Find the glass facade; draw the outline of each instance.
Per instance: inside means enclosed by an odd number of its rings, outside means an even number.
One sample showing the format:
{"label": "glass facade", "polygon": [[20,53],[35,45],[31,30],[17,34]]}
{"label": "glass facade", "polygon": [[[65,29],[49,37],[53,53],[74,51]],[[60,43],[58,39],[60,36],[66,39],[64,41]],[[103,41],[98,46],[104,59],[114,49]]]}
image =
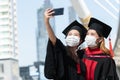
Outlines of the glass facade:
{"label": "glass facade", "polygon": [[[52,5],[50,1],[51,0],[44,0],[44,4],[38,9],[37,13],[38,27],[36,31],[36,36],[37,40],[36,38],[37,42],[36,40],[37,44],[36,43],[37,47],[37,61],[40,62],[44,63],[46,55],[46,50],[48,39],[48,37],[46,29],[44,22],[44,16],[43,15],[46,8],[52,7]],[[39,73],[38,77],[41,79],[39,80],[47,80],[44,76],[44,65],[40,64],[39,65],[39,72],[38,75]],[[52,25],[53,31],[54,29],[54,17],[50,22]]]}

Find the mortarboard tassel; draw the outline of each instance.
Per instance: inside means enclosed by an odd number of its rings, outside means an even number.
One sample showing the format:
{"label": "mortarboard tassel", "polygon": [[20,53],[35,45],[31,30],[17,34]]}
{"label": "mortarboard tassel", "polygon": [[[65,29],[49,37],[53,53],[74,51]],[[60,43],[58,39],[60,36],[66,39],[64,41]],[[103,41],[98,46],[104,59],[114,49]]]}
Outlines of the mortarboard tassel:
{"label": "mortarboard tassel", "polygon": [[112,44],[110,36],[109,39],[109,45],[110,53],[111,57],[114,57],[114,52],[112,48]]}

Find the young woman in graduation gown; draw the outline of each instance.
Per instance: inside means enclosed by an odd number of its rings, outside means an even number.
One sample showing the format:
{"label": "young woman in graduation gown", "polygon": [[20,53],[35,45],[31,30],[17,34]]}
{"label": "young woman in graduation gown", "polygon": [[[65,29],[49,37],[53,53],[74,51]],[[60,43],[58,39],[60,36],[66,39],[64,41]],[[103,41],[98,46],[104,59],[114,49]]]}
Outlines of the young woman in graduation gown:
{"label": "young woman in graduation gown", "polygon": [[[72,22],[63,32],[64,35],[65,33],[66,39],[65,37],[66,44],[67,46],[64,45],[55,35],[53,31],[49,22],[49,19],[54,16],[51,15],[55,12],[51,9],[47,9],[44,14],[44,18],[47,32],[48,32],[49,39],[47,47],[47,52],[45,62],[45,66],[44,70],[46,78],[56,80],[85,80],[85,65],[82,63],[81,58],[83,56],[79,56],[76,54],[80,53],[82,55],[83,52],[78,50],[78,46],[83,42],[87,31],[81,24],[76,21]],[[62,21],[61,22],[62,24]]]}
{"label": "young woman in graduation gown", "polygon": [[105,42],[104,38],[107,38],[111,30],[111,27],[106,24],[95,18],[91,18],[88,26],[89,28],[85,38],[85,42],[87,43],[88,47],[87,49],[86,47],[85,53],[85,57],[83,59],[84,64],[85,62],[86,68],[86,80],[119,80],[118,77],[117,73],[116,72],[116,66],[114,61],[112,57],[113,57],[113,54],[111,54],[110,50],[108,50],[105,46]]}

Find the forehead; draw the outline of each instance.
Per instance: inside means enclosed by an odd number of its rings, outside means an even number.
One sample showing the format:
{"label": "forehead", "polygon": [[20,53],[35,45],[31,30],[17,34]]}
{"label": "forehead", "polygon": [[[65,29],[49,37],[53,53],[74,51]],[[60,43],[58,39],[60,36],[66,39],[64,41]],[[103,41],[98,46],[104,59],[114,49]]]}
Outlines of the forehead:
{"label": "forehead", "polygon": [[97,34],[96,30],[92,29],[89,29],[87,33],[93,33]]}
{"label": "forehead", "polygon": [[73,29],[69,31],[68,34],[71,33],[81,34],[80,33],[78,30]]}
{"label": "forehead", "polygon": [[91,35],[94,36],[99,37],[98,32],[97,34],[96,30],[92,29],[89,29],[87,33],[87,35]]}

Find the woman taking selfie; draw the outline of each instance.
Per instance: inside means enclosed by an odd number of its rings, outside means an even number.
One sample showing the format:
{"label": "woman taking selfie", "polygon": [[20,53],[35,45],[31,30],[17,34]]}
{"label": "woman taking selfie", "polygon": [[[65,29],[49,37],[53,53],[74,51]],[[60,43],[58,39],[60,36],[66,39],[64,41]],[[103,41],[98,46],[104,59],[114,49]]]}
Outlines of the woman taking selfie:
{"label": "woman taking selfie", "polygon": [[[53,9],[47,9],[44,14],[44,18],[47,32],[48,32],[49,42],[48,40],[47,51],[45,62],[45,67],[44,69],[46,78],[50,79],[59,80],[85,80],[85,66],[82,62],[79,56],[78,57],[78,52],[82,55],[82,51],[78,51],[78,50],[78,46],[84,41],[84,37],[85,37],[87,31],[81,24],[76,21],[72,22],[63,32],[63,33],[66,37],[65,38],[66,46],[56,37],[53,31],[49,22],[49,19],[53,17],[54,11]],[[62,24],[62,21],[61,22]]]}

